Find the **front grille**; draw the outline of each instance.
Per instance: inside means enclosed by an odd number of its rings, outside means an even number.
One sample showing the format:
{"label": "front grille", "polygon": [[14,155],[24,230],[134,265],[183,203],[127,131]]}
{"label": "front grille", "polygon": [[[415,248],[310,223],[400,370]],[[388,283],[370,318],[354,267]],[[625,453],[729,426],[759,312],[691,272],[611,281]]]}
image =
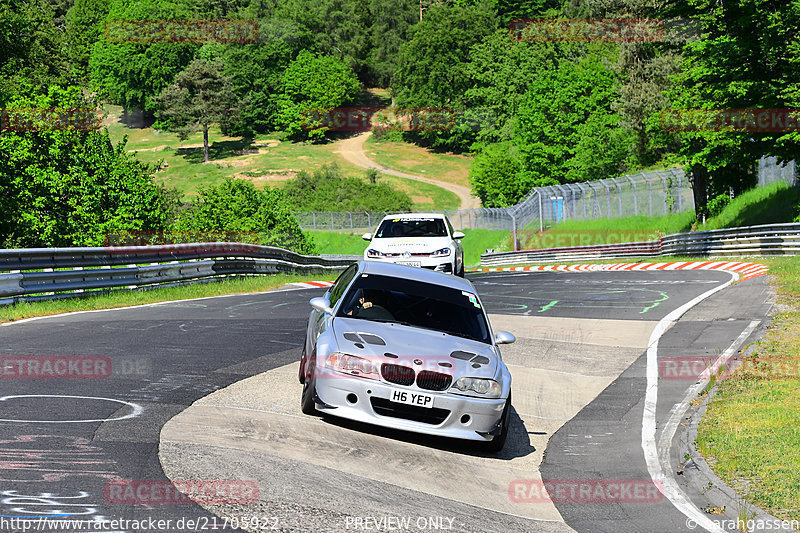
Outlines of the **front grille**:
{"label": "front grille", "polygon": [[383,398],[371,397],[370,400],[374,411],[378,415],[397,418],[434,425],[439,425],[445,421],[450,414],[450,410],[439,408],[428,408],[397,403]]}
{"label": "front grille", "polygon": [[443,391],[450,387],[452,380],[452,376],[447,374],[426,370],[422,370],[417,377],[417,386],[422,389],[437,391]]}
{"label": "front grille", "polygon": [[381,376],[387,381],[394,384],[406,386],[412,385],[414,383],[415,375],[415,371],[411,368],[404,366],[386,363],[381,364]]}

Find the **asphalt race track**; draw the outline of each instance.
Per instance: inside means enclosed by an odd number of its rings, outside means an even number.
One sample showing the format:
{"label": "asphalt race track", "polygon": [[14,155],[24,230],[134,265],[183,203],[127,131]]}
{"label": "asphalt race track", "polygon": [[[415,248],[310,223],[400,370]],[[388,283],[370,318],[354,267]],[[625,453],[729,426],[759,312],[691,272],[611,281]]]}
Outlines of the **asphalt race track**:
{"label": "asphalt race track", "polygon": [[[0,353],[5,365],[0,384],[0,521],[1,531],[23,531],[8,521],[21,517],[143,521],[101,531],[281,530],[286,531],[605,531],[650,532],[703,531],[687,527],[687,513],[651,487],[652,460],[642,448],[646,415],[648,345],[659,322],[684,304],[732,280],[728,273],[715,271],[656,271],[652,272],[530,273],[470,274],[495,328],[515,332],[519,342],[502,348],[513,377],[514,409],[508,443],[502,453],[493,457],[462,443],[405,434],[347,422],[300,415],[297,366],[310,300],[325,289],[293,289],[254,295],[219,297],[33,320],[0,327]],[[772,302],[765,276],[729,286],[699,303],[666,330],[651,358],[713,357],[749,343],[763,331]],[[162,486],[168,480],[243,481],[256,488],[255,502],[242,497],[238,503],[203,502],[122,501],[113,493],[114,481],[131,480]],[[679,436],[662,438],[677,405],[698,376],[660,376],[653,418],[657,449],[676,465],[681,458],[669,458],[669,448]],[[29,356],[83,357],[94,365],[79,379],[9,376]],[[621,503],[604,501],[595,494],[541,499],[537,486],[555,483],[566,490],[580,482],[605,490],[612,481],[630,484],[632,496]],[[704,506],[703,495],[687,486],[683,489],[696,507]],[[82,529],[63,526],[53,530],[68,533]]]}

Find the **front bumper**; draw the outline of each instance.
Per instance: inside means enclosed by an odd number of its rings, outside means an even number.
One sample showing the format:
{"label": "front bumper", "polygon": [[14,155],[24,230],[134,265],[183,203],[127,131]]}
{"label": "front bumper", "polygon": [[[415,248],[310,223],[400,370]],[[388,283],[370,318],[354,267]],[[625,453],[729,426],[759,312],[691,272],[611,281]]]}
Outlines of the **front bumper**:
{"label": "front bumper", "polygon": [[365,256],[365,261],[370,261],[399,264],[418,267],[445,273],[454,273],[453,265],[454,259],[452,254],[449,256],[434,257],[426,256],[413,256],[409,258],[395,257],[369,258]]}
{"label": "front bumper", "polygon": [[[502,415],[506,399],[487,399],[456,395],[448,392],[436,392],[410,387],[397,386],[377,380],[352,377],[326,369],[317,368],[315,379],[317,396],[322,403],[316,406],[320,412],[361,422],[373,424],[389,428],[433,435],[486,442],[493,439],[488,435],[495,428]],[[390,401],[392,392],[398,390],[423,393],[434,397],[433,408],[414,407]]]}

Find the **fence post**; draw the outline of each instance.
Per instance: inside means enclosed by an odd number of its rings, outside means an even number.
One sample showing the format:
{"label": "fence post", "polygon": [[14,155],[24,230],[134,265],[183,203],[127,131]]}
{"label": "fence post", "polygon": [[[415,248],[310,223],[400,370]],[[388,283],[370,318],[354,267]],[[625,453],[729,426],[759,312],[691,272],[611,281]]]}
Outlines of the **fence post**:
{"label": "fence post", "polygon": [[365,213],[367,217],[367,223],[368,229],[371,233],[371,220],[369,212],[365,212]]}
{"label": "fence post", "polygon": [[668,215],[668,195],[669,191],[666,179],[662,173],[658,170],[657,175],[661,177],[664,191],[664,216]]}
{"label": "fence post", "polygon": [[607,200],[607,214],[606,218],[611,218],[611,208],[610,189],[607,184],[605,178],[604,180],[600,180],[606,190]]}
{"label": "fence post", "polygon": [[652,185],[650,180],[649,177],[642,173],[642,174],[645,178],[647,182],[648,187],[649,205],[649,216],[653,217],[652,206]]}
{"label": "fence post", "polygon": [[626,176],[630,181],[632,185],[633,189],[634,209],[634,216],[638,216],[638,205],[637,194],[636,183],[632,176],[626,175]]}
{"label": "fence post", "polygon": [[517,229],[516,218],[512,213],[511,215],[512,219],[513,237],[513,251],[517,251],[518,249],[517,236]]}
{"label": "fence post", "polygon": [[682,173],[673,168],[672,172],[677,176],[678,188],[678,212],[681,213],[683,212],[682,201],[682,193],[683,195],[682,187]]}
{"label": "fence post", "polygon": [[617,185],[618,193],[619,213],[619,217],[622,218],[623,216],[622,193],[622,190],[620,185],[616,178],[612,178],[612,181]]}
{"label": "fence post", "polygon": [[351,234],[355,233],[354,232],[353,219],[352,212],[349,212],[348,210],[349,218],[350,218]]}
{"label": "fence post", "polygon": [[312,216],[312,224],[315,231],[316,231],[317,227],[316,226],[316,221],[315,212],[313,211],[311,212]]}

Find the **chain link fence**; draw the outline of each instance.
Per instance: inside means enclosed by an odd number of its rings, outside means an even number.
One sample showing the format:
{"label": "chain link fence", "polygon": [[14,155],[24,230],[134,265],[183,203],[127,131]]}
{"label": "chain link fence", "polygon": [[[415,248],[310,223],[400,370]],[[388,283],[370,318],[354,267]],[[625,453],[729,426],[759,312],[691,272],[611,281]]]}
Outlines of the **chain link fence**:
{"label": "chain link fence", "polygon": [[[484,208],[460,210],[436,210],[446,214],[456,229],[485,229],[515,231],[526,229],[539,230],[563,220],[592,220],[606,218],[617,218],[640,215],[657,216],[686,212],[695,208],[690,179],[681,168],[674,168],[594,181],[535,188],[517,205],[505,208]],[[347,232],[352,233],[371,232],[383,217],[394,212],[296,212],[295,215],[301,227],[306,230]],[[760,159],[758,181],[760,186],[780,181],[796,186],[798,181],[796,161],[780,165],[775,157]]]}

